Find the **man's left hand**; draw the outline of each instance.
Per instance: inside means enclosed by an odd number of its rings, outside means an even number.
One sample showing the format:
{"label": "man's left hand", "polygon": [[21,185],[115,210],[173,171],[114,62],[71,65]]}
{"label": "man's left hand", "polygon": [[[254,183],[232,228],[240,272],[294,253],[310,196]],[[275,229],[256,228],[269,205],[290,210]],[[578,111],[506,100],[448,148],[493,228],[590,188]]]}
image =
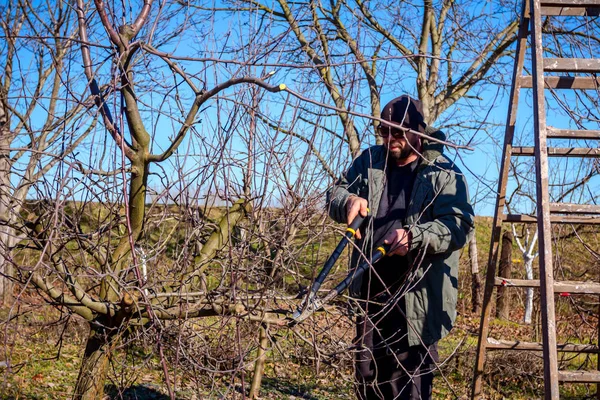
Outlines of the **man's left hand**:
{"label": "man's left hand", "polygon": [[410,248],[410,244],[412,237],[411,233],[403,229],[396,229],[389,233],[384,239],[384,244],[390,245],[390,250],[389,255],[396,255],[403,256],[407,254]]}

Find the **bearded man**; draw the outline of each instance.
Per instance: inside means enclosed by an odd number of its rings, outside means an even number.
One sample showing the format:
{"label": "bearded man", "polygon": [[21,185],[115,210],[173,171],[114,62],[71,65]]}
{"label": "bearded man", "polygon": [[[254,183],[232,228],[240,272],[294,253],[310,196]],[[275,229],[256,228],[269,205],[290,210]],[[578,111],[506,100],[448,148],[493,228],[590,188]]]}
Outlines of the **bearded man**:
{"label": "bearded man", "polygon": [[366,217],[369,209],[372,217],[357,235],[357,242],[351,258],[351,268],[368,259],[377,247],[385,243],[389,249],[388,254],[352,283],[350,292],[359,306],[355,344],[356,395],[360,399],[431,399],[433,375],[438,358],[436,343],[451,331],[456,315],[459,250],[468,243],[474,227],[473,209],[469,202],[467,184],[464,176],[454,163],[443,155],[443,147],[439,142],[423,139],[418,133],[444,140],[444,133],[425,125],[420,101],[402,95],[383,107],[379,132],[384,144],[369,148],[354,160],[347,171],[326,195],[330,215],[335,221],[348,224],[359,214]]}

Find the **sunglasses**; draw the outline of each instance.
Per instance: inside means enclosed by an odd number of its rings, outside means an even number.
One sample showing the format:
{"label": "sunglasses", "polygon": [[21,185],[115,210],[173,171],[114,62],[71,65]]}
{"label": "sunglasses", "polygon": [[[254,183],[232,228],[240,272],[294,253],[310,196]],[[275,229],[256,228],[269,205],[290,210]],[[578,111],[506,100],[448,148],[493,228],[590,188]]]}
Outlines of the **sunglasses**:
{"label": "sunglasses", "polygon": [[388,127],[381,127],[381,126],[377,128],[378,133],[382,138],[386,138],[390,136],[390,134],[393,138],[397,138],[396,139],[405,137],[405,131],[400,129]]}

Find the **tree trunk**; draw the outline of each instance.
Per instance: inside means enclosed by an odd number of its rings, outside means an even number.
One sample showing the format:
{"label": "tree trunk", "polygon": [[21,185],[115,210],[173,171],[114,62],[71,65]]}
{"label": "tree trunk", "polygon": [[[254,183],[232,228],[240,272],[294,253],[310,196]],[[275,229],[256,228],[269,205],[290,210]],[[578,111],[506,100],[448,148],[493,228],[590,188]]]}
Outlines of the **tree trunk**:
{"label": "tree trunk", "polygon": [[[532,320],[533,300],[533,288],[526,288],[526,297],[524,319],[524,323],[531,324]],[[532,266],[534,258],[528,254],[524,256],[524,261],[526,273],[526,278],[532,281],[533,277],[533,268]]]}
{"label": "tree trunk", "polygon": [[[506,231],[503,235],[502,239],[500,260],[499,267],[499,277],[510,279],[512,271],[512,254],[513,236],[510,231]],[[496,318],[507,319],[509,318],[510,303],[509,298],[509,292],[502,286],[498,288],[496,308]]]}
{"label": "tree trunk", "polygon": [[269,326],[261,325],[259,332],[259,346],[258,350],[257,359],[255,363],[254,373],[251,385],[250,392],[250,399],[259,399],[259,392],[261,384],[264,371],[264,366],[266,355],[267,348],[268,344],[268,338],[266,330]]}
{"label": "tree trunk", "polygon": [[106,379],[111,352],[119,336],[115,333],[109,333],[101,327],[97,328],[92,327],[88,338],[73,397],[74,400],[101,400],[104,396],[104,384]]}
{"label": "tree trunk", "polygon": [[9,277],[13,277],[12,266],[9,259],[10,250],[13,244],[14,230],[5,224],[12,220],[11,213],[19,210],[11,210],[12,188],[10,177],[11,164],[9,150],[12,136],[9,130],[7,113],[4,108],[0,103],[0,146],[3,148],[0,151],[0,222],[0,253],[0,300],[6,304],[10,302],[12,298],[12,292],[13,282]]}
{"label": "tree trunk", "polygon": [[0,227],[0,300],[3,304],[7,305],[11,304],[13,297],[13,289],[14,285],[12,279],[14,276],[14,270],[13,265],[10,259],[10,252],[15,243],[14,237],[15,233],[14,230],[7,227]]}
{"label": "tree trunk", "polygon": [[469,254],[471,266],[472,282],[472,312],[477,314],[481,312],[481,287],[482,289],[481,277],[479,273],[478,256],[477,243],[475,234],[469,244]]}

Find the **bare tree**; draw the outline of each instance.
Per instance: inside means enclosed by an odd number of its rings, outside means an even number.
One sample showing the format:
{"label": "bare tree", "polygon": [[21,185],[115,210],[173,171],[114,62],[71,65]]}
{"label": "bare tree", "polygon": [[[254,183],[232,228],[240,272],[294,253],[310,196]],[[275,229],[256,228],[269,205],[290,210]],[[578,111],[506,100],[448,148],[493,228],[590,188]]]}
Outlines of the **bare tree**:
{"label": "bare tree", "polygon": [[[328,94],[331,104],[335,106],[343,129],[349,153],[354,156],[358,154],[361,142],[369,131],[351,115],[356,109],[378,117],[380,113],[382,95],[399,94],[403,92],[414,93],[423,103],[427,123],[440,123],[439,118],[460,100],[476,97],[476,92],[489,84],[497,84],[493,72],[501,71],[516,33],[517,19],[510,8],[487,6],[475,7],[470,3],[447,1],[436,3],[425,1],[421,4],[353,1],[314,1],[300,4],[280,0],[274,5],[252,0],[248,1],[231,1],[229,11],[251,12],[266,23],[277,24],[286,35],[280,41],[290,49],[290,56],[302,69],[289,72],[321,84],[319,89]],[[457,127],[461,126],[463,116],[454,113],[446,116],[445,120]],[[492,13],[502,22],[491,23],[485,19]],[[319,87],[312,85],[311,91]]]}
{"label": "bare tree", "polygon": [[[220,191],[227,208],[219,222],[203,214],[197,200],[175,218],[189,216],[188,224],[193,234],[186,239],[185,252],[176,255],[184,261],[169,280],[156,280],[167,266],[152,272],[145,270],[149,258],[159,258],[181,225],[174,224],[169,232],[161,232],[158,239],[144,234],[144,225],[158,226],[168,215],[168,201],[195,201],[181,190],[174,194],[170,178],[152,207],[162,210],[157,222],[148,221],[147,206],[151,166],[168,163],[181,145],[194,146],[186,137],[203,137],[194,129],[200,110],[231,88],[253,85],[270,92],[280,92],[285,86],[272,85],[241,70],[231,72],[214,65],[215,77],[206,77],[208,71],[201,62],[192,74],[160,48],[187,28],[185,9],[177,4],[153,4],[149,1],[136,10],[116,10],[98,1],[94,5],[79,1],[73,9],[63,3],[55,9],[41,11],[21,3],[11,6],[3,27],[7,40],[7,59],[2,92],[2,200],[4,249],[18,247],[37,255],[37,262],[26,261],[21,252],[2,264],[17,266],[16,279],[26,287],[32,283],[55,306],[80,316],[89,323],[90,330],[75,391],[75,398],[101,398],[112,351],[127,334],[130,321],[150,323],[161,336],[160,321],[194,316],[237,315],[246,308],[235,300],[216,299],[206,292],[215,287],[206,278],[216,254],[234,238],[232,228],[251,211],[253,200],[250,194],[236,193],[235,175],[211,180],[217,187],[203,186],[201,190]],[[204,143],[215,146],[212,161],[190,173],[180,164],[175,175],[184,182],[186,176],[208,181],[211,174],[219,174],[222,156],[227,154],[227,135]],[[32,90],[13,80],[13,61],[28,52],[39,74]],[[37,205],[29,207],[30,220],[20,221],[20,211],[30,190],[36,190]],[[30,124],[37,105],[46,111],[46,121],[39,126]],[[163,361],[167,386],[172,389],[162,341],[158,338],[158,351]],[[162,132],[166,126],[156,126],[162,117],[171,119],[173,134],[167,138]],[[26,164],[19,186],[13,187],[15,168],[20,168],[19,162]],[[80,145],[90,150],[87,157],[66,157]],[[159,35],[176,17],[185,22],[175,29]],[[196,293],[195,309],[184,300],[189,293]],[[228,123],[238,123],[227,114],[227,123],[216,122],[220,133]],[[33,49],[22,48],[21,38],[30,39]],[[227,277],[234,292],[239,280]],[[102,130],[96,126],[96,115],[102,120]],[[54,167],[58,169],[54,178],[48,172]],[[71,64],[84,64],[83,72]],[[95,111],[85,112],[95,102]],[[86,78],[83,83],[70,75]],[[163,168],[161,176],[172,175]],[[28,74],[25,69],[15,69],[21,74]],[[177,300],[167,294],[177,292]],[[163,82],[166,75],[173,83]]]}
{"label": "bare tree", "polygon": [[[533,262],[538,255],[538,253],[534,251],[537,241],[538,232],[536,231],[532,237],[528,228],[525,228],[525,233],[524,242],[522,242],[516,231],[514,224],[511,225],[513,236],[516,241],[524,261],[524,267],[526,275],[526,279],[530,280],[534,279],[533,272]],[[525,309],[523,322],[530,325],[532,321],[533,301],[533,288],[527,288],[526,292]]]}
{"label": "bare tree", "polygon": [[73,26],[73,11],[64,3],[59,3],[55,8],[18,1],[9,1],[2,6],[2,19],[0,23],[5,41],[2,51],[5,62],[0,91],[0,273],[2,277],[0,287],[0,296],[6,302],[11,300],[14,275],[11,251],[24,235],[23,227],[27,221],[23,219],[23,213],[27,214],[26,199],[40,178],[51,171],[73,152],[95,126],[95,119],[85,113],[88,105],[85,93],[73,98],[71,89],[81,83],[74,71],[72,53],[76,31]]}
{"label": "bare tree", "polygon": [[[262,67],[256,70],[243,66],[230,71],[224,52],[239,61],[252,49],[244,46],[213,50],[208,42],[201,59],[172,55],[172,49],[211,31],[215,23],[192,15],[180,3],[146,4],[135,10],[115,9],[98,1],[94,4],[81,1],[72,8],[55,8],[56,16],[44,16],[28,23],[38,10],[19,2],[3,27],[9,39],[8,61],[24,55],[28,49],[19,48],[19,40],[42,47],[37,54],[39,68],[43,73],[31,91],[11,81],[12,63],[7,63],[2,108],[13,114],[3,120],[3,153],[13,158],[2,171],[21,173],[19,161],[30,166],[17,193],[10,191],[16,177],[3,177],[3,206],[9,217],[1,219],[15,251],[8,260],[23,291],[35,289],[52,305],[68,315],[74,314],[86,321],[90,329],[75,391],[75,398],[99,398],[112,367],[114,349],[140,337],[151,338],[163,365],[167,387],[174,394],[178,364],[189,363],[209,376],[238,363],[230,373],[244,382],[244,366],[264,344],[264,334],[257,343],[243,336],[244,324],[260,325],[269,319],[267,302],[289,300],[289,294],[269,294],[270,288],[288,285],[281,277],[307,268],[302,252],[324,238],[322,211],[316,212],[325,176],[323,158],[312,157],[331,144],[318,137],[318,130],[293,125],[299,100],[279,97],[276,115],[260,105],[265,93],[283,91],[285,86],[266,83],[273,76]],[[237,331],[232,340],[208,344],[200,353],[232,344],[223,360],[227,367],[195,363],[194,356],[178,358],[185,332],[179,332],[177,342],[169,342],[175,325],[167,321],[186,321],[200,317],[220,317]],[[49,113],[44,128],[28,125],[37,105]],[[64,67],[69,73],[58,73],[49,95],[41,79]],[[49,20],[62,22],[51,35],[39,30]],[[298,241],[294,234],[299,226],[316,232]],[[28,35],[15,29],[22,25],[36,31]],[[20,66],[14,69],[21,78],[29,73]],[[188,29],[203,20],[207,28]],[[298,142],[313,152],[299,152]],[[65,108],[65,117],[54,110]],[[213,104],[216,111],[205,113]]]}

